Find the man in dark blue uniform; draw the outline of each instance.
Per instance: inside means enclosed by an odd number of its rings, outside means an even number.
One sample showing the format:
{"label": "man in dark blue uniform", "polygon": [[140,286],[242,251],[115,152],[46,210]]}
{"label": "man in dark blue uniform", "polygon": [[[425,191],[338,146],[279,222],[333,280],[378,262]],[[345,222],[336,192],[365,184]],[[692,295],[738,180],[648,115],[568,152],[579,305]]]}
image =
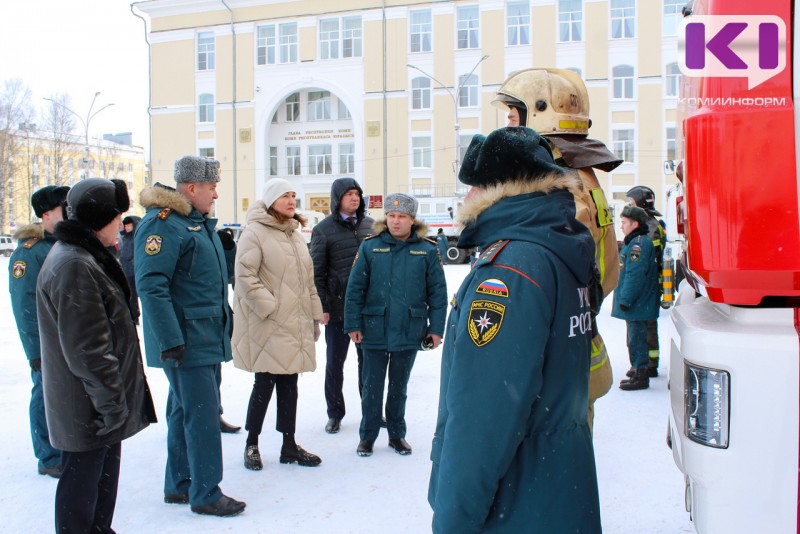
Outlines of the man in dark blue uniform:
{"label": "man in dark blue uniform", "polygon": [[520,532],[533,533],[576,532],[596,534],[601,531],[599,504],[592,440],[587,421],[591,311],[588,287],[593,268],[594,244],[588,229],[576,219],[574,192],[580,185],[578,176],[555,165],[549,145],[532,129],[508,126],[486,136],[475,135],[468,149],[458,180],[473,186],[458,217],[464,226],[457,246],[464,248],[480,246],[482,253],[452,301],[443,354],[438,418],[431,454],[433,463],[428,498],[433,510],[433,532]]}
{"label": "man in dark blue uniform", "polygon": [[36,283],[42,264],[56,240],[53,235],[55,224],[62,220],[62,206],[70,187],[49,185],[38,190],[31,196],[31,204],[37,217],[42,218],[42,223],[23,226],[14,235],[19,242],[9,261],[9,287],[13,311],[23,347],[30,365],[33,384],[29,411],[30,415],[30,424],[34,453],[38,461],[38,473],[59,478],[62,472],[61,452],[50,445],[45,413],[42,385],[40,339],[38,327],[36,300]]}
{"label": "man in dark blue uniform", "polygon": [[221,494],[219,484],[222,479],[222,455],[219,418],[220,403],[217,376],[219,364],[232,359],[230,341],[231,317],[227,294],[228,278],[223,248],[215,231],[216,219],[207,217],[217,197],[216,188],[219,178],[219,162],[205,158],[186,156],[175,162],[176,190],[158,184],[141,192],[141,203],[147,210],[135,234],[135,263],[136,281],[143,308],[143,328],[148,366],[163,368],[170,384],[167,406],[168,452],[164,490],[166,503],[191,504],[192,511],[199,514],[222,516],[236,515],[244,510],[246,504]]}

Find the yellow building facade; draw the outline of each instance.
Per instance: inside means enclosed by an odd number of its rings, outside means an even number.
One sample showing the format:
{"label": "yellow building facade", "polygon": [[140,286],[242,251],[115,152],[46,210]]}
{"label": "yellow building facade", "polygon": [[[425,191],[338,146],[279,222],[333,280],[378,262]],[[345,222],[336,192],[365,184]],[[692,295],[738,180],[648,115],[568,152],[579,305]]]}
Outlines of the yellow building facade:
{"label": "yellow building facade", "polygon": [[12,136],[14,149],[7,164],[8,178],[6,193],[2,207],[5,211],[3,234],[13,234],[15,229],[37,220],[30,203],[30,197],[36,190],[47,185],[72,185],[86,176],[121,179],[127,183],[131,204],[129,212],[141,215],[145,212],[138,202],[139,194],[145,185],[148,175],[143,148],[104,140],[94,140],[89,146],[89,156],[87,162],[83,138],[70,135],[61,136],[60,140],[55,140],[52,133],[22,125]]}
{"label": "yellow building facade", "polygon": [[330,183],[342,175],[356,178],[377,207],[386,194],[402,190],[419,196],[452,197],[465,193],[456,179],[457,167],[473,135],[505,126],[505,114],[490,104],[500,83],[511,73],[529,67],[556,67],[573,69],[584,78],[591,98],[591,137],[602,140],[626,162],[600,179],[609,195],[620,199],[633,184],[654,188],[661,208],[673,177],[665,174],[665,162],[675,158],[675,111],[678,96],[677,33],[683,0],[521,0],[442,1],[276,0],[153,0],[134,3],[134,8],[149,21],[151,84],[151,160],[153,180],[173,185],[173,161],[186,154],[215,157],[224,169],[215,213],[222,223],[243,223],[249,204],[259,197],[268,178],[281,176],[295,184],[301,209],[328,210]]}

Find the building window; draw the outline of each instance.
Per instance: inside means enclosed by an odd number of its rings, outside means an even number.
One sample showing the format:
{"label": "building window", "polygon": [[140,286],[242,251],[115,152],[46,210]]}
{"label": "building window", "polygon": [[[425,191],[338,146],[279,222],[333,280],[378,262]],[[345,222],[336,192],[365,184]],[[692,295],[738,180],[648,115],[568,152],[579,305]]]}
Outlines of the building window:
{"label": "building window", "polygon": [[338,100],[338,117],[340,120],[345,119],[351,119],[352,117],[350,111],[342,100]]}
{"label": "building window", "polygon": [[667,64],[666,69],[666,82],[665,87],[667,96],[675,97],[678,96],[681,73],[677,62]]}
{"label": "building window", "polygon": [[476,4],[469,6],[461,6],[457,8],[457,49],[474,49],[479,47],[479,8]]}
{"label": "building window", "polygon": [[292,175],[301,175],[301,150],[300,146],[286,146],[287,170],[287,174]]}
{"label": "building window", "polygon": [[198,96],[198,122],[205,123],[214,123],[214,95],[205,93]]}
{"label": "building window", "polygon": [[530,7],[528,1],[517,1],[515,2],[508,2],[507,7],[507,38],[509,46],[526,45],[530,45]]}
{"label": "building window", "polygon": [[215,38],[213,32],[202,32],[198,34],[197,41],[197,70],[215,70]]}
{"label": "building window", "polygon": [[612,139],[613,151],[617,158],[624,160],[626,162],[634,162],[634,129],[613,129]]}
{"label": "building window", "polygon": [[286,98],[285,102],[286,122],[296,122],[300,120],[300,97],[299,93],[294,93]]}
{"label": "building window", "polygon": [[208,158],[214,158],[214,148],[212,147],[209,147],[205,148],[199,148],[198,152],[198,156]]}
{"label": "building window", "polygon": [[410,14],[410,50],[412,53],[419,52],[431,52],[432,48],[432,21],[431,10],[423,10],[419,11],[412,11]]}
{"label": "building window", "polygon": [[635,37],[635,0],[611,0],[611,38],[616,39],[631,38]]}
{"label": "building window", "polygon": [[619,65],[612,68],[613,92],[613,98],[618,99],[634,99],[634,68],[629,65]]}
{"label": "building window", "polygon": [[459,107],[476,107],[480,104],[478,99],[479,93],[478,76],[474,74],[469,75],[461,75],[459,78],[459,84],[458,97]]}
{"label": "building window", "polygon": [[308,159],[309,175],[332,174],[332,160],[331,145],[310,145],[308,148],[309,155]]}
{"label": "building window", "polygon": [[418,110],[421,109],[430,109],[431,105],[431,80],[426,77],[417,77],[412,80],[412,109]]}
{"label": "building window", "polygon": [[686,0],[663,0],[663,23],[662,28],[663,36],[676,36],[680,25],[682,14],[682,7],[686,4]]}
{"label": "building window", "polygon": [[339,19],[324,19],[320,21],[320,55],[321,59],[337,59],[339,56]]}
{"label": "building window", "polygon": [[279,37],[280,53],[279,57],[281,63],[293,63],[297,62],[298,46],[298,37],[297,24],[295,23],[279,24]]}
{"label": "building window", "polygon": [[559,0],[558,5],[559,27],[559,41],[563,42],[582,41],[582,0]]}
{"label": "building window", "polygon": [[351,174],[355,172],[354,159],[355,157],[354,144],[350,143],[339,145],[339,173],[344,174]]}
{"label": "building window", "polygon": [[343,29],[342,36],[342,57],[346,58],[362,56],[362,25],[360,16],[353,16],[349,17],[343,17],[342,22]]}
{"label": "building window", "polygon": [[308,116],[307,121],[331,120],[331,97],[329,91],[310,91],[308,94],[307,114]]}
{"label": "building window", "polygon": [[431,146],[431,137],[428,136],[424,137],[412,137],[412,154],[413,158],[412,165],[413,168],[424,168],[428,169],[432,167]]}
{"label": "building window", "polygon": [[297,62],[298,45],[297,34],[297,23],[287,23],[277,25],[277,37],[276,34],[276,25],[266,25],[257,27],[257,64],[260,65],[280,63],[292,63]]}
{"label": "building window", "polygon": [[676,128],[673,126],[666,128],[666,160],[676,160]]}
{"label": "building window", "polygon": [[269,172],[270,176],[276,176],[278,173],[278,146],[269,146]]}
{"label": "building window", "polygon": [[340,57],[340,45],[341,47],[341,58],[362,57],[362,28],[360,16],[346,17],[320,20],[319,34],[321,59],[336,59]]}
{"label": "building window", "polygon": [[276,64],[276,44],[275,25],[269,25],[267,26],[259,26],[257,29],[257,65]]}

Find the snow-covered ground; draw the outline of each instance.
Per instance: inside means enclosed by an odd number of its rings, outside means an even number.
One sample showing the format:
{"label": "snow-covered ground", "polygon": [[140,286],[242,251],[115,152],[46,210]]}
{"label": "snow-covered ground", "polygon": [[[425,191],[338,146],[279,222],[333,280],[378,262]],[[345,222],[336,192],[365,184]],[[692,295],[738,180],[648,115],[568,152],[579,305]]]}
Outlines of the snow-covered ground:
{"label": "snow-covered ground", "polygon": [[[408,438],[415,452],[403,458],[387,447],[383,431],[372,458],[357,457],[359,411],[354,348],[345,367],[345,395],[349,411],[338,434],[330,436],[323,431],[327,420],[324,396],[324,335],[317,345],[318,370],[300,376],[297,442],[323,459],[321,467],[311,468],[279,464],[280,435],[275,430],[274,397],[260,442],[265,469],[256,473],[242,467],[245,433],[222,436],[225,471],[221,487],[226,494],[248,503],[243,515],[225,519],[194,515],[187,506],[163,504],[163,479],[166,450],[166,424],[162,421],[168,384],[161,370],[146,369],[161,421],[123,443],[122,471],[113,528],[119,533],[269,533],[273,532],[294,533],[422,533],[430,531],[431,512],[426,499],[430,467],[429,456],[438,399],[440,351],[419,352],[410,382],[407,408]],[[660,377],[652,380],[649,391],[624,392],[615,387],[628,367],[624,322],[609,317],[612,298],[608,298],[598,323],[611,355],[616,385],[597,403],[594,430],[603,526],[605,533],[668,534],[695,532],[684,508],[683,480],[665,443],[668,403],[666,384],[668,312],[662,312],[660,327],[662,354]],[[53,501],[57,480],[38,475],[30,441],[28,410],[31,381],[11,310],[9,295],[5,289],[0,296],[0,343],[3,347],[3,371],[0,375],[0,411],[4,426],[0,448],[3,475],[0,481],[0,532],[39,533],[53,531]],[[253,376],[226,363],[223,367],[222,397],[226,420],[243,426]],[[468,270],[468,266],[445,266],[449,293],[453,294]],[[1,258],[2,273],[7,272],[8,258]],[[491,432],[491,428],[476,428],[475,432]]]}

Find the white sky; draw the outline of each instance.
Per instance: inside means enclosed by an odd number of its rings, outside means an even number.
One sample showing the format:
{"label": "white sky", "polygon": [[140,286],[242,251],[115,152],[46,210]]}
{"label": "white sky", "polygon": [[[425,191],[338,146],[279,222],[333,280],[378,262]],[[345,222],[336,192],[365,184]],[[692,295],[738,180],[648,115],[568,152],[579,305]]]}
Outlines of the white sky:
{"label": "white sky", "polygon": [[[34,108],[40,113],[50,104],[42,98],[65,92],[70,96],[73,110],[85,119],[95,92],[100,91],[94,110],[110,103],[115,104],[90,120],[89,138],[108,133],[133,132],[134,145],[149,147],[147,107],[148,103],[148,49],[145,39],[144,23],[130,12],[130,2],[123,0],[1,0],[0,5],[0,83],[11,78],[21,78],[32,91]],[[83,134],[83,126],[76,120],[78,133]]]}

